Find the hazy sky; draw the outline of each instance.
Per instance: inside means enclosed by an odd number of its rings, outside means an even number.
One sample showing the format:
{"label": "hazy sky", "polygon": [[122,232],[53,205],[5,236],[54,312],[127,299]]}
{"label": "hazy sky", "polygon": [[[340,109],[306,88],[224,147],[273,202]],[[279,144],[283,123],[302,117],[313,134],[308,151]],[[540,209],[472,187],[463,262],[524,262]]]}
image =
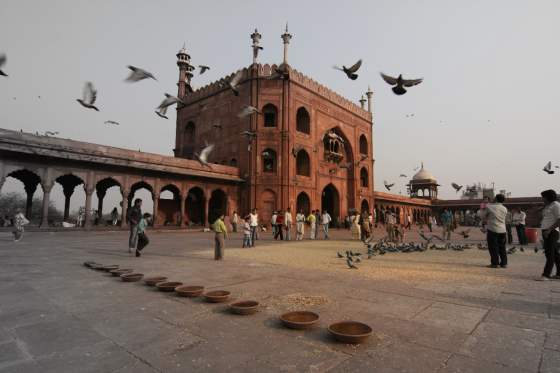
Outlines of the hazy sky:
{"label": "hazy sky", "polygon": [[[412,176],[412,169],[422,162],[441,182],[440,197],[456,196],[449,183],[493,182],[517,196],[535,195],[544,188],[558,188],[559,175],[548,176],[540,170],[548,160],[559,161],[557,118],[560,113],[557,90],[560,82],[560,53],[558,48],[560,1],[399,1],[207,1],[43,1],[3,0],[0,16],[0,53],[7,53],[8,61],[3,70],[11,76],[0,80],[0,127],[28,131],[59,131],[62,137],[170,155],[174,146],[175,111],[167,122],[153,114],[165,92],[176,93],[178,76],[175,55],[185,41],[194,64],[208,64],[212,70],[192,80],[197,88],[252,63],[250,34],[256,26],[263,36],[260,62],[279,63],[282,57],[281,34],[287,20],[293,37],[288,58],[290,65],[355,102],[370,84],[374,92],[374,141],[376,189],[383,190],[383,180],[398,182],[394,192],[406,192],[400,172]],[[377,74],[381,71],[426,80],[402,97],[395,96]],[[84,82],[91,80],[98,89],[99,113],[84,109],[74,100],[80,97]],[[123,82],[129,63],[152,71],[159,81],[145,81],[131,85]],[[351,81],[332,68],[332,64],[351,64],[361,57],[364,61],[358,81]],[[120,121],[120,127],[103,125],[104,120]],[[413,120],[405,117],[414,112]]]}

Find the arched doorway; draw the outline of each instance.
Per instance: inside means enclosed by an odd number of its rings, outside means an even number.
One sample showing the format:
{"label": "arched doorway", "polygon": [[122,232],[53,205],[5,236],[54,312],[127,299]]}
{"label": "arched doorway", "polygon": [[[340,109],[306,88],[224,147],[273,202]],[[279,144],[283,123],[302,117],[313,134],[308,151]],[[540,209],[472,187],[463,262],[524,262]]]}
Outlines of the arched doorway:
{"label": "arched doorway", "polygon": [[209,201],[208,222],[212,225],[218,217],[223,214],[224,216],[227,212],[227,195],[221,189],[217,189],[212,192],[211,197]]}
{"label": "arched doorway", "polygon": [[321,211],[327,211],[331,217],[333,223],[339,221],[339,194],[336,188],[332,184],[328,184],[322,191],[321,204]]}
{"label": "arched doorway", "polygon": [[[0,199],[4,207],[1,212],[9,222],[19,209],[25,214],[26,218],[34,224],[38,224],[42,216],[42,207],[43,191],[40,177],[34,172],[24,169],[20,169],[7,174],[3,187],[0,179]],[[60,215],[56,210],[52,200],[49,206],[49,216]]]}
{"label": "arched doorway", "polygon": [[368,211],[366,212],[370,212],[369,205],[368,201],[365,198],[363,201],[362,199],[361,206],[361,212]]}
{"label": "arched doorway", "polygon": [[308,195],[304,192],[302,192],[298,194],[296,204],[296,213],[299,213],[301,210],[306,216],[309,214],[310,210],[310,199]]}
{"label": "arched doorway", "polygon": [[181,221],[180,205],[181,197],[179,188],[172,184],[168,184],[161,189],[159,196],[157,223],[165,225],[180,225]]}
{"label": "arched doorway", "polygon": [[186,213],[187,225],[191,226],[194,225],[204,225],[205,207],[205,200],[204,193],[202,189],[198,187],[193,187],[188,191],[186,201]]}

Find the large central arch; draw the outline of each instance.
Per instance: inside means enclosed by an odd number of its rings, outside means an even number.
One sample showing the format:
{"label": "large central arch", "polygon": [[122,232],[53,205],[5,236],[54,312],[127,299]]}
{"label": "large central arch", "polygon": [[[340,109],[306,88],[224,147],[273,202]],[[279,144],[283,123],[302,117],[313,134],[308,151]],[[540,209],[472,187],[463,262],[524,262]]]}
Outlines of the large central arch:
{"label": "large central arch", "polygon": [[333,221],[339,221],[340,209],[340,201],[339,192],[333,184],[328,184],[323,190],[321,196],[321,211],[327,211],[331,217]]}
{"label": "large central arch", "polygon": [[[357,208],[355,178],[356,166],[352,144],[340,127],[336,126],[326,130],[323,139],[323,148],[324,146],[323,158],[325,161],[332,162],[339,164],[347,164],[348,168],[345,170],[346,174],[346,188],[347,204],[346,209]],[[341,138],[343,142],[342,147],[344,149],[335,149],[338,155],[333,158],[328,155],[329,146],[328,135],[331,131],[333,132]],[[338,156],[340,155],[344,156],[341,158]]]}

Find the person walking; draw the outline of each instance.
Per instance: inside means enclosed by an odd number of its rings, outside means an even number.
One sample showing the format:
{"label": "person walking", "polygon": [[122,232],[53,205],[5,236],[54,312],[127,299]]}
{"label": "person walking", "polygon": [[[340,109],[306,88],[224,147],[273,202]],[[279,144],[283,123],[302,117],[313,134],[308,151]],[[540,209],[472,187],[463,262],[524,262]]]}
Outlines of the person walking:
{"label": "person walking", "polygon": [[142,216],[141,205],[142,207],[142,199],[138,198],[135,199],[133,207],[128,211],[128,219],[130,232],[129,237],[129,248],[128,250],[130,254],[136,251],[137,244],[138,238],[138,231],[137,226]]}
{"label": "person walking", "polygon": [[324,235],[324,239],[328,240],[329,238],[328,231],[329,233],[329,225],[332,220],[331,216],[329,214],[326,210],[324,210],[322,215],[321,216],[321,223],[323,227]]}
{"label": "person walking", "polygon": [[359,216],[355,213],[353,213],[350,217],[350,227],[352,238],[352,239],[356,240],[360,240],[361,238],[361,231],[359,221]]}
{"label": "person walking", "polygon": [[528,243],[525,231],[526,213],[518,208],[514,208],[513,213],[512,220],[515,227],[518,239],[520,245],[527,245]]}
{"label": "person walking", "polygon": [[432,227],[433,221],[431,216],[428,216],[427,219],[427,225],[430,233],[431,231],[432,233]]}
{"label": "person walking", "polygon": [[410,214],[408,214],[407,217],[407,225],[406,229],[411,230],[412,228],[412,218]]}
{"label": "person walking", "polygon": [[371,230],[369,218],[369,214],[365,211],[361,214],[360,222],[361,220],[361,238],[363,242],[368,241],[368,240],[370,236]]}
{"label": "person walking", "polygon": [[114,207],[112,211],[111,212],[111,222],[113,226],[116,226],[118,221],[119,214],[118,213],[117,207]]}
{"label": "person walking", "polygon": [[236,211],[234,211],[232,215],[232,220],[231,218],[232,226],[232,231],[233,233],[237,233],[238,229],[239,217]]}
{"label": "person walking", "polygon": [[496,268],[499,266],[503,268],[507,268],[506,235],[506,216],[508,212],[507,208],[503,204],[505,201],[505,196],[502,194],[497,194],[494,200],[494,203],[488,204],[481,214],[482,214],[483,230],[487,232],[487,239],[488,247],[491,259],[491,264],[487,267]]}
{"label": "person walking", "polygon": [[505,224],[506,224],[507,243],[511,245],[513,242],[512,227],[512,223],[513,219],[511,210],[510,212],[509,210],[506,216],[506,220]]}
{"label": "person walking", "polygon": [[308,215],[307,220],[307,221],[310,225],[310,239],[312,240],[316,239],[317,229],[316,230],[317,224],[317,222],[315,214],[315,210],[312,210],[310,214]]}
{"label": "person walking", "polygon": [[274,237],[276,236],[277,228],[277,222],[276,224],[278,214],[277,211],[273,211],[272,213],[271,220],[271,229],[272,237]]}
{"label": "person walking", "polygon": [[140,220],[137,225],[137,229],[138,241],[135,256],[140,258],[141,252],[150,242],[148,237],[145,232],[146,229],[149,224],[151,216],[149,213],[145,213]]}
{"label": "person walking", "polygon": [[13,222],[13,226],[14,228],[12,232],[14,237],[14,242],[18,242],[22,239],[24,231],[24,226],[30,223],[29,221],[20,210],[17,210],[16,214],[14,215]]}
{"label": "person walking", "polygon": [[250,216],[251,239],[251,246],[255,246],[256,241],[257,239],[258,219],[257,209],[255,208],[254,208],[249,216]]}
{"label": "person walking", "polygon": [[[546,260],[541,277],[540,277],[535,280],[542,281],[551,280],[551,278],[560,279],[560,254],[558,246],[560,221],[560,204],[557,200],[558,198],[556,192],[553,190],[546,190],[540,193],[545,206],[542,212],[541,229],[543,240],[543,247],[545,254]],[[556,275],[552,277],[552,271],[555,265],[556,267]]]}
{"label": "person walking", "polygon": [[275,240],[279,239],[278,238],[279,236],[280,240],[283,240],[284,239],[283,235],[284,215],[282,211],[280,210],[278,213],[276,220],[276,233],[274,237]]}
{"label": "person walking", "polygon": [[300,210],[296,215],[296,240],[303,240],[305,223],[306,219],[305,214]]}
{"label": "person walking", "polygon": [[[218,218],[213,225],[213,229],[215,233],[215,251],[214,260],[222,260],[224,256],[225,239],[228,239],[227,229],[223,219],[225,218],[223,214],[218,217]],[[252,233],[252,226],[251,231]]]}
{"label": "person walking", "polygon": [[242,248],[251,247],[251,230],[249,222],[250,220],[250,216],[248,215],[244,217],[243,228],[243,243]]}
{"label": "person walking", "polygon": [[291,240],[291,230],[293,222],[292,214],[291,213],[291,209],[288,207],[284,215],[284,223],[286,234],[286,240],[289,241]]}
{"label": "person walking", "polygon": [[446,240],[450,240],[451,238],[451,234],[453,222],[453,216],[451,212],[447,209],[444,209],[444,210],[441,216],[443,235],[443,239]]}

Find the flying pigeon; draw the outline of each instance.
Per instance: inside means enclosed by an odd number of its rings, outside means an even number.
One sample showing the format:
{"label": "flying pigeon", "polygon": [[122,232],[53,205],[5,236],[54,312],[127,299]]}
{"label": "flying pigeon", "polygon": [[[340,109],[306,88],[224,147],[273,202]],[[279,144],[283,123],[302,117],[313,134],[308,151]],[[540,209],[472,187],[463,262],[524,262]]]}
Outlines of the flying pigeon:
{"label": "flying pigeon", "polygon": [[166,115],[167,110],[167,106],[161,108],[160,109],[155,111],[156,114],[160,117],[165,119],[169,119],[168,118]]}
{"label": "flying pigeon", "polygon": [[550,161],[544,166],[543,171],[544,171],[548,174],[553,174],[556,172],[552,170],[552,165]]}
{"label": "flying pigeon", "polygon": [[415,114],[413,113],[409,114],[406,114],[406,117],[410,117],[410,118],[415,116]]}
{"label": "flying pigeon", "polygon": [[8,77],[8,75],[1,70],[1,67],[6,63],[7,59],[7,58],[6,54],[0,54],[0,75],[3,76]]}
{"label": "flying pigeon", "polygon": [[77,100],[83,107],[96,110],[96,111],[100,111],[99,110],[94,104],[96,100],[97,92],[91,82],[86,82],[83,92],[83,99],[77,99]]}
{"label": "flying pigeon", "polygon": [[206,71],[210,69],[210,67],[205,65],[200,65],[198,66],[199,68],[199,74],[201,75],[205,73]]}
{"label": "flying pigeon", "polygon": [[243,71],[241,70],[239,70],[232,78],[229,82],[226,83],[226,86],[230,88],[233,92],[235,96],[239,96],[238,85],[243,75]]}
{"label": "flying pigeon", "polygon": [[259,50],[263,50],[263,47],[261,46],[256,45],[252,45],[254,59],[255,57],[255,60],[258,56],[258,54]]}
{"label": "flying pigeon", "polygon": [[149,78],[153,79],[157,81],[157,79],[149,72],[143,69],[133,66],[130,65],[126,67],[131,70],[131,74],[127,77],[125,81],[130,82],[136,82]]}
{"label": "flying pigeon", "polygon": [[213,151],[214,147],[214,144],[209,144],[211,145],[206,145],[202,151],[201,150],[200,154],[196,153],[194,154],[195,156],[201,164],[201,165],[211,167],[209,163],[207,162],[209,154]]}
{"label": "flying pigeon", "polygon": [[358,78],[358,74],[355,73],[359,70],[360,66],[361,68],[362,61],[360,58],[355,64],[348,68],[346,66],[342,66],[342,68],[338,67],[339,66],[334,66],[335,69],[342,71],[346,74],[348,78],[352,80],[356,80]]}
{"label": "flying pigeon", "polygon": [[394,185],[395,183],[390,184],[386,181],[384,181],[384,185],[387,190],[390,191],[390,190]]}
{"label": "flying pigeon", "polygon": [[184,105],[185,103],[180,99],[167,93],[165,93],[165,97],[166,97],[160,104],[157,108],[158,109],[166,108],[167,107],[177,103],[180,103]]}
{"label": "flying pigeon", "polygon": [[403,174],[400,174],[399,177],[407,178],[407,175]]}
{"label": "flying pigeon", "polygon": [[403,87],[411,87],[420,84],[423,80],[423,78],[417,79],[403,79],[401,73],[396,79],[383,73],[379,73],[385,82],[392,86],[393,86],[392,91],[397,95],[403,95],[408,91]]}
{"label": "flying pigeon", "polygon": [[242,108],[242,110],[238,113],[237,117],[242,118],[246,117],[255,113],[260,114],[262,114],[258,109],[253,106],[249,105],[247,105]]}
{"label": "flying pigeon", "polygon": [[352,269],[358,269],[358,267],[356,267],[353,263],[352,259],[351,258],[347,258],[346,262],[349,268]]}
{"label": "flying pigeon", "polygon": [[452,181],[451,186],[457,191],[455,192],[459,192],[463,187],[462,185],[459,185],[453,182]]}
{"label": "flying pigeon", "polygon": [[121,124],[117,122],[112,120],[108,120],[103,123],[106,124],[120,125]]}
{"label": "flying pigeon", "polygon": [[240,134],[249,138],[253,138],[256,137],[256,133],[251,131],[244,131],[240,133]]}

